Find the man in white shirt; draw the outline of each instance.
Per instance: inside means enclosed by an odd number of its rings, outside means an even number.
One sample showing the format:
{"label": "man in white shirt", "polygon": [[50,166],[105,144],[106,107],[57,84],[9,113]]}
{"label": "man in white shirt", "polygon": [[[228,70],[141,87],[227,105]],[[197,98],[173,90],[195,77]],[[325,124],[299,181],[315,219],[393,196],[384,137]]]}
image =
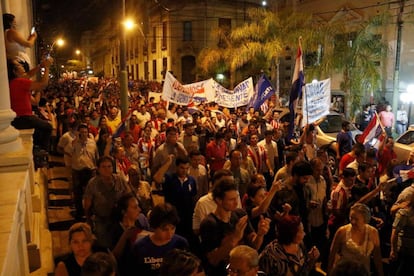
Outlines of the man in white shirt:
{"label": "man in white shirt", "polygon": [[273,130],[266,130],[265,133],[265,138],[258,142],[258,146],[262,146],[265,150],[268,160],[269,158],[270,168],[267,172],[263,173],[266,179],[266,185],[268,190],[270,190],[270,188],[273,182],[273,176],[275,175],[270,175],[270,170],[275,171],[278,160],[278,150],[276,142],[272,140],[274,132]]}
{"label": "man in white shirt", "polygon": [[142,129],[145,127],[145,123],[151,120],[151,116],[149,112],[147,112],[146,107],[144,104],[140,106],[140,109],[138,113],[138,111],[134,111],[133,114],[137,117],[139,125]]}
{"label": "man in white shirt", "polygon": [[[213,198],[211,190],[209,193],[203,196],[198,200],[194,209],[192,226],[194,232],[198,237],[199,233],[200,225],[203,219],[207,217],[211,213],[215,211],[217,207],[217,205]],[[230,179],[234,182],[234,178],[231,171],[223,169],[216,172],[213,177],[213,185],[224,179]],[[237,208],[242,208],[240,197],[238,197]]]}

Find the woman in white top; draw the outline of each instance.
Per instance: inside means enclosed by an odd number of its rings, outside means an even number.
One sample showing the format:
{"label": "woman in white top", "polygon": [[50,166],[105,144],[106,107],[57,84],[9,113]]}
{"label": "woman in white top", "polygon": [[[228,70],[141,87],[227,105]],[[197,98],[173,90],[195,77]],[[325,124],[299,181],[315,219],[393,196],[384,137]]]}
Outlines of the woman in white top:
{"label": "woman in white top", "polygon": [[37,33],[33,30],[27,39],[25,38],[18,32],[16,27],[17,25],[15,17],[13,14],[5,13],[3,16],[3,21],[5,40],[5,45],[7,58],[13,60],[17,60],[22,63],[26,72],[29,72],[30,68],[30,59],[26,52],[26,48],[30,48],[34,46],[35,41],[37,37]]}
{"label": "woman in white top", "polygon": [[379,235],[377,229],[367,224],[369,223],[371,217],[369,208],[365,205],[360,203],[356,203],[351,207],[350,214],[350,223],[339,228],[334,237],[331,247],[329,256],[328,275],[332,272],[337,254],[339,255],[339,262],[346,260],[350,260],[357,261],[365,266],[366,270],[370,273],[370,265],[371,255],[372,255],[376,270],[375,275],[384,276],[382,266]]}

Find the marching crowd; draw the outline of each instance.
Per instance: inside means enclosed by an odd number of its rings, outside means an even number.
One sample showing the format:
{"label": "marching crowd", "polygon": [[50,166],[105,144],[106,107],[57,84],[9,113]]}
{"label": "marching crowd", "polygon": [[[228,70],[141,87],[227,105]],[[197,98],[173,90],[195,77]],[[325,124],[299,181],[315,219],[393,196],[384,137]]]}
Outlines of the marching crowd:
{"label": "marching crowd", "polygon": [[[48,85],[51,59],[46,57],[36,70],[45,69],[40,81],[31,81],[26,64],[14,56],[8,56],[8,65],[11,105],[17,116],[12,123],[17,128],[34,128],[34,155],[63,154],[74,203],[76,223],[69,229],[69,241],[72,252],[57,261],[55,275],[91,275],[86,270],[100,267],[102,275],[113,275],[115,262],[120,275],[326,275],[363,275],[408,275],[413,266],[414,246],[414,186],[410,186],[413,177],[414,151],[400,164],[393,149],[393,138],[385,130],[378,149],[354,141],[350,135],[349,124],[345,122],[337,138],[338,170],[331,171],[327,151],[316,146],[316,124],[306,125],[293,140],[287,138],[288,123],[281,122],[276,97],[267,100],[268,111],[241,108],[227,109],[212,103],[204,103],[196,107],[180,106],[149,96],[149,91],[161,91],[161,85],[155,82],[133,81],[129,82],[129,112],[125,118],[121,118],[118,82],[110,79],[100,79],[97,83],[67,79]],[[154,205],[152,199],[155,195],[163,197],[164,202]]]}
{"label": "marching crowd", "polygon": [[[242,108],[231,110],[212,104],[203,104],[195,108],[168,104],[161,99],[147,98],[149,89],[160,87],[139,81],[130,83],[130,111],[125,119],[120,116],[117,82],[113,80],[101,80],[97,83],[69,80],[65,80],[48,86],[42,93],[42,99],[35,112],[39,118],[48,122],[52,127],[48,151],[63,153],[68,176],[71,182],[77,223],[70,228],[70,241],[72,252],[58,263],[55,275],[76,275],[75,266],[79,274],[82,261],[94,251],[110,250],[116,258],[120,275],[166,275],[165,265],[184,267],[191,264],[188,275],[241,275],[256,275],[259,271],[269,275],[323,275],[324,271],[331,275],[347,275],[335,270],[353,270],[344,273],[383,275],[384,259],[390,260],[386,266],[386,273],[402,275],[411,268],[409,259],[413,254],[412,228],[414,224],[412,207],[413,193],[410,178],[414,160],[414,151],[402,165],[396,162],[392,136],[384,139],[378,150],[352,141],[349,134],[349,123],[344,123],[342,131],[338,135],[338,172],[331,171],[326,150],[316,147],[316,125],[306,125],[296,141],[286,141],[287,123],[280,122],[274,96],[268,103],[269,110],[265,112]],[[151,198],[155,194],[163,196],[165,202],[154,206]]]}

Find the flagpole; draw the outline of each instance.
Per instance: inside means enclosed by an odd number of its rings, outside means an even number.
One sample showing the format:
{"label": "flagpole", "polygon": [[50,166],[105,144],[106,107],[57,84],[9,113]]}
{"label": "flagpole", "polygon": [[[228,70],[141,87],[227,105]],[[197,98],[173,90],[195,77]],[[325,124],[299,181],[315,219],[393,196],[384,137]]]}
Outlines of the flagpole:
{"label": "flagpole", "polygon": [[304,94],[306,106],[306,124],[309,124],[309,120],[308,107],[308,102],[306,90],[306,86],[305,85],[305,90]]}
{"label": "flagpole", "polygon": [[376,117],[383,132],[386,132],[384,127],[380,119],[379,120],[379,115],[378,115],[376,110],[374,111],[376,116]]}

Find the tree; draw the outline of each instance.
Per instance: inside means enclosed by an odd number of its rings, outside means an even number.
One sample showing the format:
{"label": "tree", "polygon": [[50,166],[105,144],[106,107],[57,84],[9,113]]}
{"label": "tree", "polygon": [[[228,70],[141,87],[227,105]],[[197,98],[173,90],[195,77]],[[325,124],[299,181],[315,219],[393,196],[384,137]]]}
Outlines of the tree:
{"label": "tree", "polygon": [[[323,59],[320,66],[313,68],[313,72],[324,78],[332,76],[336,71],[342,75],[341,88],[345,93],[347,102],[346,107],[346,116],[353,114],[361,105],[362,100],[368,93],[381,91],[381,81],[380,64],[384,64],[384,60],[386,51],[386,46],[379,34],[386,25],[388,18],[385,14],[381,16],[375,16],[363,22],[349,30],[338,29],[333,40],[325,42]],[[345,25],[341,22],[344,27]]]}
{"label": "tree", "polygon": [[348,26],[347,22],[339,20],[332,22],[318,20],[310,14],[285,11],[278,14],[259,7],[259,9],[248,9],[248,22],[241,26],[233,29],[228,33],[222,30],[215,30],[212,36],[223,43],[218,43],[216,47],[203,49],[198,57],[200,69],[208,75],[212,75],[218,70],[230,72],[230,87],[250,75],[253,76],[257,75],[262,71],[270,75],[275,76],[277,60],[286,54],[287,49],[296,49],[298,39],[301,35],[305,58],[317,55],[316,62],[311,63],[305,70],[307,80],[315,78],[319,79],[332,77],[335,72],[342,75],[341,89],[346,93],[348,112],[352,102],[353,111],[361,105],[361,100],[368,88],[375,92],[380,90],[380,68],[377,63],[383,64],[385,45],[378,35],[386,23],[387,16],[376,16],[357,25]]}
{"label": "tree", "polygon": [[[319,24],[315,22],[311,15],[303,13],[289,13],[277,14],[262,8],[256,8],[247,10],[248,22],[240,27],[234,29],[228,34],[222,30],[214,30],[211,37],[225,43],[218,43],[217,47],[203,49],[199,56],[199,66],[204,73],[210,74],[218,69],[230,72],[231,86],[237,81],[241,81],[247,75],[257,75],[262,72],[274,74],[277,71],[275,67],[279,58],[285,55],[286,49],[297,47],[298,36],[302,36],[302,40],[304,45],[313,51],[318,47],[317,41],[321,41],[321,29],[326,29],[326,25]],[[237,72],[240,72],[238,80],[235,77]]]}

